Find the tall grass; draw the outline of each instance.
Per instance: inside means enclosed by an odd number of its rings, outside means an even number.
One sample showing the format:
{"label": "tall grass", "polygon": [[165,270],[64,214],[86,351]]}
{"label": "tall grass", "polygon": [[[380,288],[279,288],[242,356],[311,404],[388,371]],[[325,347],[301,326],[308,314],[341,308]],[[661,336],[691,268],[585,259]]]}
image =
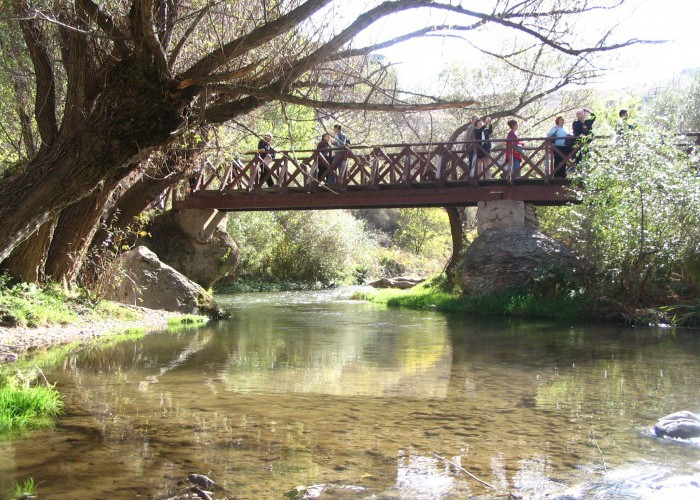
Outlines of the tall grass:
{"label": "tall grass", "polygon": [[9,431],[36,428],[49,427],[53,425],[53,418],[60,414],[63,404],[60,393],[54,387],[21,385],[7,381],[0,389],[0,433],[5,433]]}

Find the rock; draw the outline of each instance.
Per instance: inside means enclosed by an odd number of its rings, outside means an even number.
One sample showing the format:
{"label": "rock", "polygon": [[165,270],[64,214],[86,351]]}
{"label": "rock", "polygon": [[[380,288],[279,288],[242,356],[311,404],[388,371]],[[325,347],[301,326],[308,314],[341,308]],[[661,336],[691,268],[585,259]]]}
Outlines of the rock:
{"label": "rock", "polygon": [[689,411],[681,411],[665,416],[658,420],[654,427],[655,434],[659,437],[666,437],[680,439],[688,439],[700,437],[700,416]]}
{"label": "rock", "polygon": [[207,490],[211,490],[215,485],[214,481],[207,476],[206,475],[193,473],[188,475],[187,479],[191,482]]}
{"label": "rock", "polygon": [[519,226],[488,230],[478,236],[467,249],[464,262],[463,287],[465,294],[484,294],[495,293],[506,289],[539,287],[543,289],[549,284],[560,282],[566,279],[575,278],[579,270],[580,263],[573,251],[563,244],[549,237],[532,227]]}
{"label": "rock", "polygon": [[[208,228],[206,218],[185,217],[178,212],[167,212],[151,222],[147,229],[149,236],[140,239],[138,244],[146,246],[156,254],[161,261],[171,266],[206,289],[210,288],[215,282],[235,270],[239,260],[238,247],[225,230],[225,219],[218,221],[215,217]],[[202,225],[202,231],[194,231],[198,223]],[[189,210],[179,212],[195,212]]]}
{"label": "rock", "polygon": [[191,314],[206,314],[212,316],[220,316],[219,310],[215,303],[211,294],[173,268],[161,262],[153,252],[144,246],[140,246],[119,256],[101,279],[99,287],[106,299],[126,304],[137,305],[152,309],[159,309]]}
{"label": "rock", "polygon": [[407,289],[411,288],[426,280],[423,278],[395,277],[397,278],[382,278],[371,283],[368,285],[377,288],[392,288]]}

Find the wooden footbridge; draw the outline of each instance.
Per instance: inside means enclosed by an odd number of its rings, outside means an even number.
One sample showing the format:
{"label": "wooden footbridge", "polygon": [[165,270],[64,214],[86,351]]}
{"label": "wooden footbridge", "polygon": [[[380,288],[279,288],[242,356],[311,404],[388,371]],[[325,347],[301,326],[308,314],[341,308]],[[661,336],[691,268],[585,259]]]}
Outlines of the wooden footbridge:
{"label": "wooden footbridge", "polygon": [[514,200],[540,205],[558,205],[580,201],[568,178],[576,166],[575,158],[580,152],[577,146],[558,150],[547,138],[520,138],[524,144],[520,171],[515,173],[512,160],[506,160],[506,141],[493,139],[490,152],[477,142],[394,144],[375,146],[353,146],[335,150],[329,162],[318,150],[278,151],[272,160],[251,152],[246,161],[236,160],[216,167],[206,162],[190,183],[189,189],[173,190],[173,207],[177,209],[217,209],[225,211],[288,210],[450,206],[471,206],[481,201]]}

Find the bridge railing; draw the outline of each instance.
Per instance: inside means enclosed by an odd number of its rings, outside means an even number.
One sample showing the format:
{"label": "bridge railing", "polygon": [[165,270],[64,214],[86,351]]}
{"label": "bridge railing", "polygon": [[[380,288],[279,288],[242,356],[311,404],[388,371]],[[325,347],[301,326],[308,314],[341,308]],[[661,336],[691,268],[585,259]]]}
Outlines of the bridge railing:
{"label": "bridge railing", "polygon": [[[497,181],[513,183],[523,180],[537,180],[545,184],[564,177],[576,167],[576,160],[587,143],[577,143],[570,146],[556,147],[550,138],[535,137],[518,139],[524,145],[518,151],[522,159],[519,171],[514,170],[513,154],[506,139],[492,139],[490,150],[478,141],[443,143],[390,144],[378,146],[354,146],[332,150],[333,156],[330,162],[317,150],[277,151],[274,158],[265,159],[256,153],[250,153],[245,160],[234,160],[217,166],[205,161],[195,179],[190,180],[189,192],[204,191],[220,191],[246,193],[269,192],[312,192],[323,190],[336,192],[357,189],[388,189],[406,187],[463,185],[467,184],[476,185]],[[689,144],[700,139],[700,134],[686,134]],[[608,140],[608,137],[596,137],[595,141]]]}

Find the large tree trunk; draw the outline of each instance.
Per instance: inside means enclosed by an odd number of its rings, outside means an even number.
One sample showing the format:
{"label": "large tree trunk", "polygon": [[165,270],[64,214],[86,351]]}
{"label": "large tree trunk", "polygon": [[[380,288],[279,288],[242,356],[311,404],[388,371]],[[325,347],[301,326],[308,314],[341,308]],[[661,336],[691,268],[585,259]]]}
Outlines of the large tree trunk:
{"label": "large tree trunk", "polygon": [[45,146],[25,170],[0,183],[0,198],[4,201],[0,206],[0,261],[5,259],[16,246],[27,238],[42,224],[58,215],[60,211],[91,193],[97,185],[117,169],[126,165],[155,146],[165,143],[182,124],[181,113],[189,98],[177,91],[174,82],[163,81],[153,69],[127,61],[116,66],[104,76],[111,84],[96,100],[88,115],[75,128],[63,127],[58,138],[51,146]]}
{"label": "large tree trunk", "polygon": [[37,231],[15,248],[5,263],[5,267],[12,276],[17,279],[26,282],[43,282],[46,277],[44,269],[45,263],[56,225],[56,219],[51,219],[43,224]]}
{"label": "large tree trunk", "polygon": [[46,274],[54,280],[72,284],[77,277],[87,257],[89,246],[100,224],[101,218],[104,212],[104,208],[117,182],[113,181],[109,185],[105,185],[93,191],[90,195],[67,207],[61,212],[56,230],[50,247],[46,264]]}
{"label": "large tree trunk", "polygon": [[462,212],[460,208],[451,206],[443,207],[448,215],[451,233],[452,247],[452,254],[445,270],[449,283],[453,289],[460,283],[461,278],[457,273],[459,269],[464,248],[464,234],[463,227]]}

